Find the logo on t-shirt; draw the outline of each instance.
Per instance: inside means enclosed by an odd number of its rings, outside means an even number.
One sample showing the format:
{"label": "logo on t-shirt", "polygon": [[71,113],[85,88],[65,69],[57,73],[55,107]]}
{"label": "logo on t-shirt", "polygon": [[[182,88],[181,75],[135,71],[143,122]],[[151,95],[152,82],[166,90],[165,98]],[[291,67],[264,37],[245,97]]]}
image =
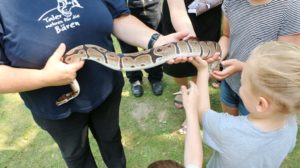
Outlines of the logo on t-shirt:
{"label": "logo on t-shirt", "polygon": [[80,17],[80,15],[72,12],[72,9],[77,8],[83,8],[79,3],[77,0],[57,0],[57,7],[54,8],[47,11],[39,17],[38,21],[40,22],[44,22],[45,24],[45,28],[48,29],[54,29],[56,32],[58,34],[67,30],[76,28],[77,27],[81,24],[77,21]]}

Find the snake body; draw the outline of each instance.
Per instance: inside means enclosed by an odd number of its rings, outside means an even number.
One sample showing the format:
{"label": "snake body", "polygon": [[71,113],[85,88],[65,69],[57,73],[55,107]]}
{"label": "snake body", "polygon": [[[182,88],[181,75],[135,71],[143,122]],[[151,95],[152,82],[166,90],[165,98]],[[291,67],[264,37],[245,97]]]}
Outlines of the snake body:
{"label": "snake body", "polygon": [[[157,66],[177,57],[184,56],[184,57],[195,56],[199,56],[204,59],[215,54],[217,52],[221,53],[221,49],[218,43],[210,41],[199,41],[195,39],[189,39],[189,40],[170,43],[165,45],[142,51],[133,53],[117,54],[114,52],[109,51],[99,46],[95,45],[87,44],[78,46],[72,49],[65,54],[62,61],[68,64],[82,60],[90,60],[95,61],[111,69],[119,71],[133,71],[145,69]],[[56,103],[58,106],[63,104],[78,96],[80,91],[80,87],[76,79],[71,84],[72,91],[63,95],[58,99]],[[219,68],[218,67],[221,61],[217,60],[209,65],[210,70]]]}

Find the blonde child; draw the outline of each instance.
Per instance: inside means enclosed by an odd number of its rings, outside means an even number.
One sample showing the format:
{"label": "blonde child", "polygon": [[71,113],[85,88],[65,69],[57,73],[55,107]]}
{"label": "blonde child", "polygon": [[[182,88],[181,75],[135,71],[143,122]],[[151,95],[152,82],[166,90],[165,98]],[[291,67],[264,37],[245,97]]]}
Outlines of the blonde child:
{"label": "blonde child", "polygon": [[[198,113],[200,118],[195,117],[188,127],[194,127],[199,124],[193,120],[201,121],[204,132],[203,142],[214,149],[214,153],[208,162],[207,167],[212,168],[218,168],[223,167],[228,168],[274,168],[279,167],[286,156],[294,147],[296,142],[297,126],[295,113],[300,111],[300,46],[280,42],[268,42],[259,46],[254,50],[246,63],[242,72],[240,94],[241,98],[249,112],[249,116],[233,116],[226,113],[219,113],[210,109],[210,105],[208,89],[208,76],[207,63],[198,57],[191,61],[198,70],[197,86],[192,83],[190,91],[187,91],[185,86],[182,87],[184,107],[187,113],[188,123],[190,118]],[[188,146],[192,146],[196,144],[188,144]]]}

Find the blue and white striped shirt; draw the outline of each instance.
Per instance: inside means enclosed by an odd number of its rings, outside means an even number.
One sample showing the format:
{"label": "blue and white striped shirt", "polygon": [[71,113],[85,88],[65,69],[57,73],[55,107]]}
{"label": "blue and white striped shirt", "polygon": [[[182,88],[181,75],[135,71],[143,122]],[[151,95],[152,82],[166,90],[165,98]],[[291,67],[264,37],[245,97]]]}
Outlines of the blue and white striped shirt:
{"label": "blue and white striped shirt", "polygon": [[[300,33],[300,0],[273,0],[267,4],[263,5],[252,5],[246,0],[224,0],[223,6],[222,6],[224,14],[228,19],[229,23],[230,31],[230,42],[229,55],[227,59],[237,59],[243,62],[247,60],[251,51],[258,45],[263,42],[277,40],[279,36],[291,35]],[[240,73],[236,73],[225,80],[233,90],[238,93],[240,86]]]}

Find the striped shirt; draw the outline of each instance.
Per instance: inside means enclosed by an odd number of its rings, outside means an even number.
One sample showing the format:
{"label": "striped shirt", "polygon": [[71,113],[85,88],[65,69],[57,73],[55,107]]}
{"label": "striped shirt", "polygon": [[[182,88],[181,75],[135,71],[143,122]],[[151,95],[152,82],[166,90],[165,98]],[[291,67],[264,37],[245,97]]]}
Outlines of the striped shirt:
{"label": "striped shirt", "polygon": [[[300,33],[300,0],[273,0],[269,3],[264,5],[252,5],[246,0],[224,0],[222,7],[224,15],[228,18],[230,30],[230,43],[229,54],[227,59],[237,59],[243,62],[247,60],[251,51],[258,45],[263,42],[277,40],[279,36],[291,35]],[[226,81],[234,92],[238,93],[240,86],[240,73],[236,73],[226,79]]]}

